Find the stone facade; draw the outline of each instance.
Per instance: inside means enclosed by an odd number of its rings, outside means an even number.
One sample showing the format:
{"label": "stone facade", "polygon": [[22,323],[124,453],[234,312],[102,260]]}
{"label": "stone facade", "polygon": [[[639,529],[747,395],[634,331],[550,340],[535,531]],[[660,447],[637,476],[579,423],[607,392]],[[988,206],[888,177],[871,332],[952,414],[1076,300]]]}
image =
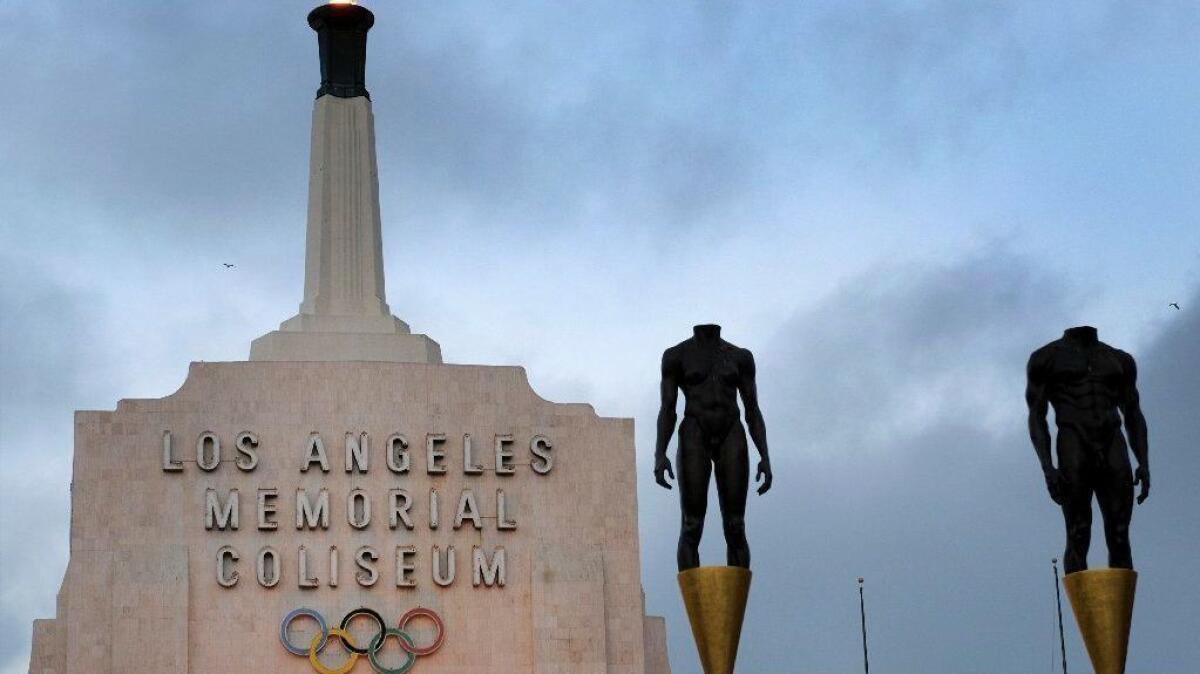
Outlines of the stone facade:
{"label": "stone facade", "polygon": [[[315,607],[333,624],[354,607],[373,607],[390,623],[416,605],[435,609],[446,623],[446,640],[439,652],[419,658],[414,670],[425,674],[497,672],[637,673],[667,671],[663,622],[644,617],[640,581],[632,419],[599,418],[588,405],[549,403],[533,393],[521,368],[362,362],[196,362],[180,391],[158,400],[122,400],[114,412],[77,412],[69,566],[58,597],[57,618],[35,621],[31,674],[135,672],[313,672],[308,659],[286,653],[279,641],[280,620],[293,608]],[[329,529],[297,529],[294,498],[298,490],[315,497],[323,488],[329,492]],[[473,582],[472,550],[505,555],[505,586]],[[280,579],[272,588],[260,585],[255,558],[267,545],[278,552]],[[433,550],[455,549],[454,581],[445,587],[433,582]],[[365,545],[379,552],[376,583],[360,585],[354,554]],[[391,529],[388,493],[396,488],[412,496],[410,531],[401,518]],[[397,587],[396,546],[413,546],[413,587]],[[398,473],[400,452],[389,467],[387,438],[400,432],[408,439],[408,472]],[[468,517],[456,529],[455,516],[464,489],[476,496],[481,528]],[[315,433],[323,442],[329,471],[314,461],[302,472]],[[365,451],[366,472],[356,460],[347,473],[346,434]],[[257,441],[255,467],[234,445],[247,430]],[[356,488],[370,503],[370,520],[364,527],[360,500],[350,512],[349,496]],[[219,517],[236,488],[238,529]],[[479,473],[464,473],[463,435],[471,435],[471,464],[483,467]],[[548,464],[530,451],[530,439],[541,436],[552,463]],[[259,514],[259,494],[274,489],[274,512]],[[429,474],[429,436],[443,456],[433,458],[446,472]],[[496,472],[495,437],[512,456],[499,459],[513,474]],[[429,492],[439,492],[438,526],[431,529]],[[330,546],[338,547],[337,587],[331,587]],[[310,587],[301,587],[300,545],[305,549]],[[212,522],[207,500],[212,489],[220,505]],[[354,624],[356,636],[373,631],[369,621]],[[497,489],[505,493],[504,513],[499,511]],[[515,529],[501,529],[500,521],[515,521]],[[360,661],[354,671],[372,671]]]}

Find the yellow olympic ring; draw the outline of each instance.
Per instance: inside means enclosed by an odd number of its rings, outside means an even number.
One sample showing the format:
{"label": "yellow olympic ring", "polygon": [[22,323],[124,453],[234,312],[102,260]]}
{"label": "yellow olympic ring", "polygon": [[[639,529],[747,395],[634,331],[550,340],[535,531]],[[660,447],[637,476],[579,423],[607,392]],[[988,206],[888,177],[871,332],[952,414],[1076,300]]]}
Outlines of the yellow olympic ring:
{"label": "yellow olympic ring", "polygon": [[[338,668],[332,669],[325,666],[318,658],[318,648],[321,644],[322,633],[317,632],[311,641],[308,650],[309,660],[314,669],[320,674],[348,674],[354,667],[359,657],[358,653],[350,651],[349,659]],[[331,627],[328,631],[328,639],[339,638],[346,646],[357,647],[351,635],[345,630]]]}

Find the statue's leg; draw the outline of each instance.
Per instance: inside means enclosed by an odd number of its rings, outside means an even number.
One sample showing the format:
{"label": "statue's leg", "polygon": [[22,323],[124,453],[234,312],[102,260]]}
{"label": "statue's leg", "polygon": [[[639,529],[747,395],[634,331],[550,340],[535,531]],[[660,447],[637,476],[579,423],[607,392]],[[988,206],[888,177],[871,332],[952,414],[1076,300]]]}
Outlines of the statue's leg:
{"label": "statue's leg", "polygon": [[680,571],[699,566],[700,562],[698,549],[702,535],[707,503],[707,495],[711,472],[711,463],[703,445],[703,437],[698,423],[689,418],[685,418],[679,429],[675,469],[677,473],[682,515],[681,530],[677,551],[677,563]]}
{"label": "statue's leg", "polygon": [[745,532],[745,512],[749,482],[749,462],[747,445],[744,428],[738,421],[730,430],[717,453],[715,464],[716,482],[727,548],[727,565],[748,568],[750,565],[750,551]]}
{"label": "statue's leg", "polygon": [[1093,462],[1089,460],[1086,445],[1074,430],[1060,429],[1057,443],[1059,466],[1067,482],[1064,488],[1062,508],[1066,529],[1067,544],[1063,559],[1065,573],[1071,573],[1087,569],[1087,560],[1092,526]]}
{"label": "statue's leg", "polygon": [[1105,528],[1106,541],[1109,553],[1109,567],[1133,569],[1129,532],[1134,500],[1133,474],[1124,437],[1118,431],[1107,449],[1105,466],[1097,477],[1096,494]]}

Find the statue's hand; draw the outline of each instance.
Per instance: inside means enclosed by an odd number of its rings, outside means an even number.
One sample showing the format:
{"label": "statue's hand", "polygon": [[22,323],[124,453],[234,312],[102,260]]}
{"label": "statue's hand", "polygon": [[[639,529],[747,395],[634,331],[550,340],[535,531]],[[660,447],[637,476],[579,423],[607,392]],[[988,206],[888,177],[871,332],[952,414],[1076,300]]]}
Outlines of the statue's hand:
{"label": "statue's hand", "polygon": [[1137,502],[1140,506],[1148,498],[1150,489],[1150,472],[1147,466],[1141,465],[1136,469],[1134,483],[1134,487],[1140,483],[1141,487],[1140,492],[1137,498]]}
{"label": "statue's hand", "polygon": [[671,484],[666,481],[665,475],[669,475],[673,481],[675,478],[671,462],[665,455],[658,455],[656,459],[654,471],[655,479],[657,484],[667,489],[672,489]]}
{"label": "statue's hand", "polygon": [[765,493],[771,488],[773,477],[769,460],[764,459],[759,462],[755,482],[761,481],[762,483],[757,490],[757,494],[761,495]]}
{"label": "statue's hand", "polygon": [[1045,479],[1050,498],[1057,504],[1062,505],[1064,501],[1066,488],[1068,481],[1060,470],[1054,467],[1049,467],[1044,472]]}

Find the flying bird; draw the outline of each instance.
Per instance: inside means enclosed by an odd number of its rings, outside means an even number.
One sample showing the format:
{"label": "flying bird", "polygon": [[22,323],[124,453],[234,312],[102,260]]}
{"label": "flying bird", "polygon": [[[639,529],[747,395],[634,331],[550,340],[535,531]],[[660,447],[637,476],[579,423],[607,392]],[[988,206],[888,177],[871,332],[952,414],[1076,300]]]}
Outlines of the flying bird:
{"label": "flying bird", "polygon": [[1181,310],[1181,309],[1180,305],[1176,302],[1174,302],[1169,304],[1170,307],[1172,307],[1177,310]]}
{"label": "flying bird", "polygon": [[223,263],[223,265],[226,269],[230,269],[235,268],[235,265],[230,263]]}

